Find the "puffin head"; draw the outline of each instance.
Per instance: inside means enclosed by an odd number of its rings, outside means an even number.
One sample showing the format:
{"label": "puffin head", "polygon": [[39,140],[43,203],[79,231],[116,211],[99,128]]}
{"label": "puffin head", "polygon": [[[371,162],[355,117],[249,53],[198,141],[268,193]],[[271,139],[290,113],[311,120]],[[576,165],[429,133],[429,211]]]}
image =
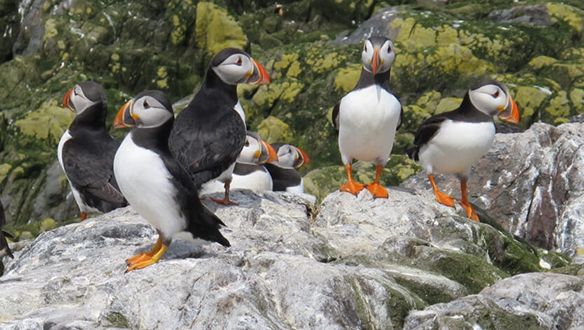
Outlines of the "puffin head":
{"label": "puffin head", "polygon": [[365,40],[362,55],[362,62],[365,69],[374,75],[387,72],[390,68],[395,58],[395,54],[393,50],[393,46],[392,41],[384,37],[370,37],[369,39]]}
{"label": "puffin head", "polygon": [[72,111],[78,115],[93,105],[99,103],[106,104],[106,96],[104,88],[99,84],[93,81],[85,81],[77,84],[66,92],[63,99],[63,107],[70,109]]}
{"label": "puffin head", "polygon": [[262,140],[258,134],[254,132],[248,131],[246,136],[246,140],[244,146],[237,159],[237,162],[251,164],[263,164],[267,162],[272,162],[277,160],[277,156],[275,151],[273,147],[269,144]]}
{"label": "puffin head", "polygon": [[240,83],[244,83],[256,85],[261,85],[270,83],[270,78],[266,70],[261,64],[257,62],[248,54],[242,50],[233,48],[226,48],[213,57],[211,64],[211,68],[220,79],[225,83],[231,85],[236,85]]}
{"label": "puffin head", "polygon": [[148,90],[142,92],[135,97],[124,104],[119,110],[115,118],[114,123],[115,128],[133,127],[144,128],[151,128],[161,126],[170,120],[174,120],[174,116],[171,103],[166,97],[163,92],[156,90]]}
{"label": "puffin head", "polygon": [[285,168],[293,168],[297,169],[304,165],[309,163],[310,161],[309,157],[306,152],[299,148],[289,144],[276,144],[277,162],[271,162],[280,167]]}
{"label": "puffin head", "polygon": [[488,80],[477,84],[469,89],[468,93],[470,101],[476,109],[490,116],[498,115],[501,120],[517,125],[520,120],[520,114],[516,103],[511,96],[507,87],[500,83],[492,80]]}

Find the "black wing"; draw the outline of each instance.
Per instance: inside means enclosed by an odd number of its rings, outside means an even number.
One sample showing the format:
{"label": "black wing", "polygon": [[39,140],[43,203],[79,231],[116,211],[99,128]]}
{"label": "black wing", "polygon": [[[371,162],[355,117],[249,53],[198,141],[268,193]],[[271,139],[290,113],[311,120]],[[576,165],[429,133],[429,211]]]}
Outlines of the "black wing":
{"label": "black wing", "polygon": [[400,116],[398,124],[396,128],[397,131],[401,126],[403,122],[403,115],[404,111],[403,110],[403,106],[401,106],[400,112]]}
{"label": "black wing", "polygon": [[415,136],[414,147],[408,150],[407,149],[408,156],[414,160],[419,161],[418,154],[421,147],[430,141],[437,133],[440,128],[441,124],[448,118],[442,115],[438,115],[428,119],[422,123],[417,132]]}
{"label": "black wing", "polygon": [[246,129],[242,119],[234,110],[230,109],[216,109],[212,112],[195,112],[185,113],[190,109],[186,109],[177,117],[170,139],[169,146],[173,155],[188,173],[197,189],[206,182],[217,177],[231,165],[235,162],[245,143]]}
{"label": "black wing", "polygon": [[332,116],[332,122],[335,129],[338,130],[339,128],[339,124],[338,120],[340,108],[340,102],[337,102],[333,109]]}
{"label": "black wing", "polygon": [[297,186],[301,183],[302,177],[298,171],[294,169],[289,169],[281,168],[277,166],[270,164],[266,164],[264,165],[270,174],[272,178],[273,186],[273,191],[286,191],[286,188],[290,187]]}
{"label": "black wing", "polygon": [[5,215],[4,209],[2,204],[0,201],[0,251],[5,251],[5,252],[9,257],[14,258],[13,254],[11,250],[8,245],[8,241],[7,243],[6,238],[7,237],[14,239],[14,237],[10,234],[2,230],[1,231],[2,226],[6,224]]}
{"label": "black wing", "polygon": [[217,242],[224,246],[230,246],[229,242],[219,231],[220,227],[225,225],[221,220],[201,203],[198,193],[189,176],[186,172],[176,161],[171,155],[163,155],[162,158],[166,167],[173,177],[173,183],[177,190],[176,199],[180,208],[188,220],[187,229],[196,237],[210,241]]}
{"label": "black wing", "polygon": [[96,139],[92,141],[85,138],[78,139],[74,138],[66,142],[63,148],[63,163],[67,177],[75,188],[82,194],[87,204],[104,212],[127,205],[125,199],[119,190],[113,174],[113,160],[118,147],[120,143],[112,139],[108,136],[107,138]]}

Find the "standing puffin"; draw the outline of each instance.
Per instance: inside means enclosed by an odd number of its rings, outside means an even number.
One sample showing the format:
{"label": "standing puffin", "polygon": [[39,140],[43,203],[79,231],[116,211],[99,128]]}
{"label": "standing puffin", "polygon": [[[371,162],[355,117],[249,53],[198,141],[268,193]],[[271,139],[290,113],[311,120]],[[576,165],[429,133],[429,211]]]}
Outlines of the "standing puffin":
{"label": "standing puffin", "polygon": [[121,107],[115,119],[114,128],[135,127],[124,139],[115,156],[114,163],[114,172],[120,188],[130,205],[157,230],[159,237],[151,251],[131,257],[127,261],[129,271],[143,268],[158,262],[167,249],[171,242],[173,234],[186,229],[195,237],[219,243],[227,247],[231,245],[218,229],[225,224],[201,203],[197,191],[188,175],[172,156],[168,146],[168,140],[174,121],[172,106],[161,91],[144,91]]}
{"label": "standing puffin", "polygon": [[224,204],[236,204],[229,200],[230,177],[237,158],[245,144],[246,128],[243,110],[238,100],[236,88],[238,83],[245,83],[257,85],[266,84],[270,82],[269,76],[263,66],[255,61],[244,51],[232,48],[227,48],[218,53],[212,60],[206,74],[205,80],[200,90],[186,108],[177,116],[175,124],[170,136],[170,150],[179,163],[185,168],[197,189],[203,184],[214,179],[224,182],[225,194],[224,199],[215,201]]}
{"label": "standing puffin", "polygon": [[436,185],[433,174],[438,173],[456,174],[460,178],[461,190],[461,203],[468,218],[478,222],[479,218],[468,201],[467,182],[470,172],[471,166],[488,151],[495,137],[496,131],[493,116],[498,115],[500,119],[515,124],[519,123],[520,117],[518,108],[505,86],[495,81],[486,81],[471,87],[467,92],[461,104],[458,109],[431,117],[422,123],[416,134],[413,148],[408,151],[409,156],[420,163],[427,174],[438,202],[450,207],[454,206],[454,198],[440,191]]}
{"label": "standing puffin", "polygon": [[64,95],[63,106],[73,111],[76,115],[70,126],[62,136],[58,145],[58,160],[68,180],[76,202],[80,210],[79,216],[81,220],[86,220],[89,211],[95,211],[108,212],[128,204],[120,192],[113,174],[113,159],[120,142],[113,139],[109,134],[105,126],[105,121],[107,112],[106,97],[103,87],[94,81],[86,81],[76,85]]}
{"label": "standing puffin", "polygon": [[[273,187],[272,178],[270,174],[263,164],[277,160],[276,152],[271,145],[262,140],[257,133],[248,131],[245,144],[240,154],[237,159],[232,175],[230,189],[247,189],[257,192],[272,191]],[[204,184],[200,194],[206,194],[223,190],[223,184],[216,180]]]}
{"label": "standing puffin", "polygon": [[393,146],[395,134],[401,122],[402,114],[402,107],[399,101],[389,90],[389,83],[390,69],[395,57],[392,43],[389,39],[382,37],[372,37],[365,41],[362,56],[363,67],[360,78],[355,88],[349,93],[343,97],[333,110],[333,123],[339,131],[338,142],[341,155],[348,179],[347,183],[341,185],[340,190],[357,195],[366,186],[354,181],[352,174],[352,160],[359,160],[373,162],[377,165],[374,183],[366,185],[369,192],[376,198],[388,198],[388,190],[380,184],[381,173],[389,158]]}
{"label": "standing puffin", "polygon": [[276,151],[277,156],[277,160],[270,162],[265,165],[271,176],[273,181],[274,191],[285,191],[297,194],[304,194],[304,188],[303,179],[297,169],[310,162],[308,155],[301,149],[290,144],[278,143],[271,144]]}
{"label": "standing puffin", "polygon": [[[6,240],[6,236],[7,237],[13,240],[14,238],[11,234],[7,232],[2,230],[2,227],[6,224],[5,215],[4,209],[2,204],[0,201],[0,253],[4,254],[9,256],[10,258],[14,258],[13,254]],[[0,254],[0,258],[2,255]]]}

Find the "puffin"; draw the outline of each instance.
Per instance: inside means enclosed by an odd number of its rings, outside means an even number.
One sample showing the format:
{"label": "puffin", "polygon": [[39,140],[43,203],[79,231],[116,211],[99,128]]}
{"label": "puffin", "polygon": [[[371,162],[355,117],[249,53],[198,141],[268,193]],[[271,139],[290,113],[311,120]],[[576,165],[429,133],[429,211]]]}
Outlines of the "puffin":
{"label": "puffin", "polygon": [[435,182],[434,173],[454,174],[460,179],[461,198],[461,204],[465,211],[467,218],[478,222],[479,218],[469,202],[468,198],[467,183],[471,170],[471,166],[489,150],[495,137],[496,129],[493,118],[496,114],[501,120],[517,125],[520,120],[520,114],[517,105],[511,96],[506,86],[494,80],[486,80],[473,85],[466,93],[460,106],[455,110],[439,114],[429,118],[422,123],[416,133],[413,148],[408,149],[408,155],[414,160],[420,163],[427,175],[438,203],[451,207],[455,205],[454,198],[439,190]]}
{"label": "puffin", "polygon": [[177,117],[171,133],[169,142],[171,153],[186,170],[197,190],[205,183],[215,179],[224,183],[225,194],[223,199],[213,201],[226,205],[237,204],[229,200],[230,180],[237,158],[244,146],[246,139],[246,130],[245,117],[237,96],[237,85],[241,83],[256,85],[268,84],[270,80],[269,76],[263,66],[242,50],[231,48],[226,48],[214,56],[207,70],[205,79],[201,88],[190,103]]}
{"label": "puffin", "polygon": [[[277,160],[277,156],[273,147],[261,139],[257,133],[248,131],[246,137],[246,141],[242,150],[237,159],[232,175],[230,189],[248,189],[256,192],[273,191],[273,183],[270,174],[263,164]],[[203,185],[200,195],[224,190],[223,186],[218,180],[213,180]]]}
{"label": "puffin", "polygon": [[306,152],[298,147],[289,144],[281,143],[275,143],[271,145],[276,151],[277,159],[265,165],[271,176],[273,181],[273,191],[284,191],[297,194],[304,194],[304,188],[303,179],[297,169],[310,162],[310,159]]}
{"label": "puffin", "polygon": [[14,240],[14,236],[7,232],[1,229],[6,224],[4,208],[1,202],[0,203],[0,253],[2,253],[9,256],[9,257],[13,259],[14,257],[6,239],[6,237],[11,238],[9,239]]}
{"label": "puffin", "polygon": [[105,91],[101,85],[93,81],[87,81],[77,84],[66,92],[62,105],[75,113],[75,118],[62,136],[58,145],[57,152],[59,162],[66,176],[79,209],[79,217],[82,221],[86,219],[89,211],[96,212],[108,212],[117,208],[127,206],[127,202],[120,191],[113,174],[113,162],[115,153],[121,143],[110,136],[105,125],[107,107]]}
{"label": "puffin", "polygon": [[345,184],[341,185],[340,190],[356,195],[365,188],[364,184],[359,183],[354,180],[352,174],[352,161],[357,160],[374,162],[376,166],[374,182],[366,186],[374,198],[388,198],[388,190],[380,184],[381,174],[389,158],[393,145],[396,132],[401,123],[403,112],[400,102],[391,92],[389,88],[390,69],[395,57],[392,41],[383,37],[372,37],[365,40],[362,55],[362,61],[363,65],[358,83],[353,90],[343,97],[333,110],[333,123],[338,132],[338,145],[348,180]]}
{"label": "puffin", "polygon": [[219,243],[227,248],[231,245],[218,229],[225,224],[201,203],[196,189],[187,172],[173,157],[169,149],[168,140],[174,121],[174,116],[171,104],[161,91],[149,90],[141,93],[121,107],[116,116],[114,123],[115,128],[134,127],[122,142],[115,155],[113,169],[121,191],[128,201],[131,207],[156,228],[159,236],[157,241],[149,252],[136,255],[127,260],[127,272],[144,268],[158,262],[167,250],[174,234],[185,230],[191,233],[193,237]]}

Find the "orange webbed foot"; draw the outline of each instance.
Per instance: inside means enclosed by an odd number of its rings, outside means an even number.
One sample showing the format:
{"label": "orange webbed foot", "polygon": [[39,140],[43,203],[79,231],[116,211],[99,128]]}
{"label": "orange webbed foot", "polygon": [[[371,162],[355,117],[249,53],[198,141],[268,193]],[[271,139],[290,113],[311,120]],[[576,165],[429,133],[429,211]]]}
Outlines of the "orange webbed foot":
{"label": "orange webbed foot", "polygon": [[166,245],[162,245],[158,251],[153,255],[151,256],[147,254],[143,254],[146,256],[140,259],[136,259],[136,262],[134,263],[129,264],[127,268],[126,273],[132,271],[145,268],[158,262],[165,253],[166,252],[168,248]]}
{"label": "orange webbed foot", "polygon": [[435,193],[436,201],[443,205],[450,207],[454,207],[455,203],[455,199],[451,196],[447,194],[440,191],[435,191]]}
{"label": "orange webbed foot", "polygon": [[231,200],[228,198],[219,199],[213,198],[211,198],[209,199],[218,204],[219,204],[227,206],[232,205],[238,205],[240,204],[236,202]]}
{"label": "orange webbed foot", "polygon": [[367,185],[367,187],[368,191],[372,194],[374,198],[388,198],[388,189],[382,185],[378,183],[374,183]]}
{"label": "orange webbed foot", "polygon": [[470,204],[465,204],[461,203],[461,204],[464,209],[466,213],[467,218],[476,222],[479,222],[479,218],[476,212]]}
{"label": "orange webbed foot", "polygon": [[350,193],[356,196],[360,193],[359,192],[365,188],[365,185],[358,183],[354,181],[350,181],[340,186],[339,190],[341,191]]}
{"label": "orange webbed foot", "polygon": [[82,221],[83,221],[87,219],[88,217],[88,213],[86,212],[80,212],[79,217],[81,222]]}

